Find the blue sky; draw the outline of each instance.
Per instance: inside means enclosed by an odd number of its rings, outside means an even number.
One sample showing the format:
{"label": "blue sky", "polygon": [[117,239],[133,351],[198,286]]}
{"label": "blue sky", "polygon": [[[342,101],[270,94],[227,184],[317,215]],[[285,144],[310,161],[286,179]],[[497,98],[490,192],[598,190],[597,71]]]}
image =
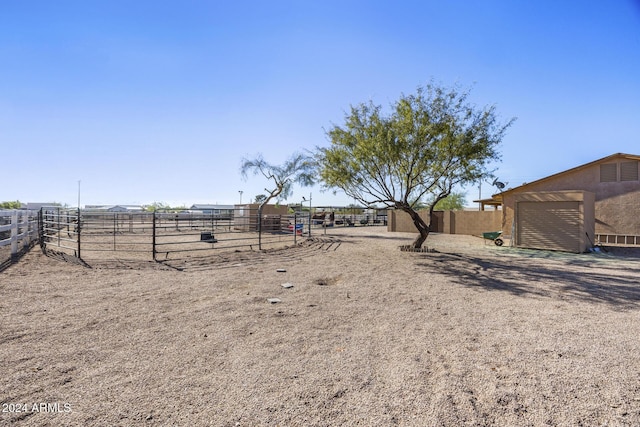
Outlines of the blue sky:
{"label": "blue sky", "polygon": [[[513,187],[617,152],[640,154],[640,0],[586,1],[463,0],[444,1],[194,1],[59,1],[5,2],[0,9],[0,154],[3,168],[0,200],[55,201],[76,205],[79,179],[82,191],[81,204],[144,204],[156,201],[177,204],[239,202],[239,191],[243,190],[243,203],[261,193],[267,182],[255,176],[243,181],[238,170],[242,157],[261,153],[271,163],[281,163],[293,152],[329,144],[324,130],[341,123],[350,105],[370,100],[385,106],[431,80],[441,84],[472,87],[472,101],[479,106],[495,104],[504,121],[517,116],[501,145],[502,162],[496,165],[498,177]],[[345,205],[352,202],[343,194],[297,187],[288,202],[297,203],[312,192],[314,205]],[[478,196],[478,186],[466,188],[469,202]],[[491,194],[490,184],[484,184],[483,197]]]}

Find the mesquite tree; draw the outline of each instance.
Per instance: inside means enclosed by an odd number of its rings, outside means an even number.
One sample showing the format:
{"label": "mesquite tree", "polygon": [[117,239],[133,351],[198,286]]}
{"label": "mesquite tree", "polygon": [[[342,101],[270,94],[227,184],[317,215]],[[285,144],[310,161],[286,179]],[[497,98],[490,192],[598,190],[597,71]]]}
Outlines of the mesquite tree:
{"label": "mesquite tree", "polygon": [[315,166],[314,159],[306,155],[299,153],[294,153],[283,165],[273,165],[265,161],[261,153],[252,158],[243,158],[240,170],[242,175],[246,179],[250,172],[256,175],[260,174],[272,183],[271,188],[264,188],[267,193],[265,197],[260,198],[259,212],[271,200],[275,198],[278,200],[285,199],[292,194],[293,184],[296,183],[305,186],[313,185],[315,178]]}
{"label": "mesquite tree", "polygon": [[436,204],[450,194],[456,186],[468,184],[491,175],[487,165],[499,159],[498,147],[508,127],[513,123],[514,118],[503,124],[498,122],[494,105],[478,109],[467,101],[469,92],[435,85],[431,83],[424,87],[419,87],[415,95],[403,95],[393,104],[389,114],[383,114],[382,107],[371,102],[352,106],[343,126],[333,125],[327,132],[331,145],[325,148],[318,148],[317,159],[321,178],[326,187],[341,189],[349,196],[367,205],[380,204],[407,212],[419,233],[412,247],[420,248],[429,235],[429,226],[415,209],[426,202],[431,215]]}

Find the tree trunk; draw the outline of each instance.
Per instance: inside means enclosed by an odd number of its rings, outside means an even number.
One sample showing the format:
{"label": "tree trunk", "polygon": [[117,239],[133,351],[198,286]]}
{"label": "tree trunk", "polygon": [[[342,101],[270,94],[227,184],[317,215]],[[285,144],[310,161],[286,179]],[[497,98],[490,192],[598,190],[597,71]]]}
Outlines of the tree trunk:
{"label": "tree trunk", "polygon": [[414,209],[408,208],[409,209],[404,209],[410,216],[416,228],[420,234],[414,241],[412,245],[415,249],[420,249],[425,241],[427,240],[429,233],[429,226],[419,215]]}

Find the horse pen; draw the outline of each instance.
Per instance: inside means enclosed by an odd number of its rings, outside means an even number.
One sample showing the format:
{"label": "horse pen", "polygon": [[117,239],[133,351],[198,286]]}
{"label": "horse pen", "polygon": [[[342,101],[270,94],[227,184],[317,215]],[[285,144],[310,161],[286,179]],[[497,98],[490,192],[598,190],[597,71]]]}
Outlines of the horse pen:
{"label": "horse pen", "polygon": [[174,263],[180,260],[201,260],[218,257],[221,253],[272,250],[298,245],[313,236],[326,235],[328,229],[341,226],[386,225],[381,217],[354,212],[341,215],[336,218],[332,207],[316,208],[312,210],[282,214],[261,214],[258,208],[236,207],[233,211],[224,213],[182,212],[105,212],[93,210],[67,209],[59,207],[43,207],[40,213],[40,243],[44,253],[70,260],[74,259],[89,265],[97,263],[133,261],[154,261],[162,263]]}
{"label": "horse pen", "polygon": [[305,225],[305,217],[298,215],[265,216],[259,225],[257,211],[238,210],[237,215],[219,215],[188,212],[105,212],[85,211],[56,208],[42,208],[42,237],[41,244],[44,251],[58,254],[64,257],[73,257],[86,262],[116,259],[165,261],[198,255],[202,257],[224,251],[268,249],[295,244],[302,240],[301,226]]}

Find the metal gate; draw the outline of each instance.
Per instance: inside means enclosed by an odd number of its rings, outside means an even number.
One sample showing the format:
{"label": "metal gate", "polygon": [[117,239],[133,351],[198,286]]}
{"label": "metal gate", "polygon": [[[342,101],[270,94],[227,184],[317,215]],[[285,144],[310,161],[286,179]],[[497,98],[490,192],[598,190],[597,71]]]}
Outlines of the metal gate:
{"label": "metal gate", "polygon": [[72,254],[77,258],[81,258],[80,224],[80,211],[77,209],[69,209],[57,207],[43,207],[40,211],[39,216],[40,244],[43,250],[52,250]]}

